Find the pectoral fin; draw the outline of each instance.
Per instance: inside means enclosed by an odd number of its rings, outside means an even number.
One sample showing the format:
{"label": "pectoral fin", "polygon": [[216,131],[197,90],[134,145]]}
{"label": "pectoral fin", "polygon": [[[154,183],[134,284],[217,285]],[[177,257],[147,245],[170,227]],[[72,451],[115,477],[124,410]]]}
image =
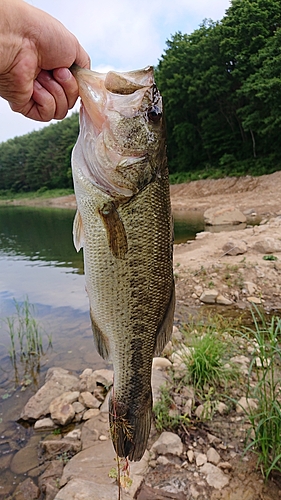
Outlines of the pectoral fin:
{"label": "pectoral fin", "polygon": [[77,251],[78,252],[84,245],[84,233],[82,219],[79,211],[77,210],[76,214],[75,215],[73,226],[73,239],[74,245]]}
{"label": "pectoral fin", "polygon": [[120,259],[124,259],[126,254],[128,250],[128,246],[126,233],[123,222],[120,218],[119,214],[113,202],[107,202],[99,211],[100,215],[104,224],[106,230],[109,247],[112,253],[116,258]]}
{"label": "pectoral fin", "polygon": [[163,320],[158,329],[157,335],[155,340],[154,353],[155,356],[159,356],[162,352],[165,346],[170,339],[172,333],[174,316],[175,302],[175,287],[173,282],[171,297]]}

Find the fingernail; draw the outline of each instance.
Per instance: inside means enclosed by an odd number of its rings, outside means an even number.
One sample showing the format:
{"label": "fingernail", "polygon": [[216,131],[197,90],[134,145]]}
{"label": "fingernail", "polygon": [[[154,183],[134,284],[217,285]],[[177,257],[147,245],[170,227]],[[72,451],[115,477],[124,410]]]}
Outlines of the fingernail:
{"label": "fingernail", "polygon": [[69,80],[72,76],[71,72],[66,68],[58,68],[56,73],[56,77],[60,79],[61,81],[65,81]]}
{"label": "fingernail", "polygon": [[34,80],[34,87],[35,87],[39,90],[43,89],[42,88],[42,85],[37,81],[39,80]]}

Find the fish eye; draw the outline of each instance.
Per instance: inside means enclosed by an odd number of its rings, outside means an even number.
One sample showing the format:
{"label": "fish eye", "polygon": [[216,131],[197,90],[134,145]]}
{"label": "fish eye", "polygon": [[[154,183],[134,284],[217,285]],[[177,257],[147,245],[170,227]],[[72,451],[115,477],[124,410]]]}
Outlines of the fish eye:
{"label": "fish eye", "polygon": [[149,121],[156,123],[159,122],[162,116],[162,113],[157,106],[153,106],[148,110],[147,114]]}

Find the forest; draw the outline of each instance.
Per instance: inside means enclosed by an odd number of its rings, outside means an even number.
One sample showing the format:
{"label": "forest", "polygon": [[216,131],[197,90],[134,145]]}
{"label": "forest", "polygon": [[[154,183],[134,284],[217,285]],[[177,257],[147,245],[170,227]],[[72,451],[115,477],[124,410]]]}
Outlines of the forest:
{"label": "forest", "polygon": [[[261,175],[281,169],[281,7],[280,0],[233,0],[221,21],[205,20],[192,34],[175,33],[166,43],[166,47],[155,70],[156,81],[163,97],[167,130],[167,149],[169,166],[172,182],[179,182],[189,179],[244,175]],[[78,113],[60,122],[31,133],[0,144],[0,191],[34,191],[44,188],[72,187],[70,158],[78,133]]]}

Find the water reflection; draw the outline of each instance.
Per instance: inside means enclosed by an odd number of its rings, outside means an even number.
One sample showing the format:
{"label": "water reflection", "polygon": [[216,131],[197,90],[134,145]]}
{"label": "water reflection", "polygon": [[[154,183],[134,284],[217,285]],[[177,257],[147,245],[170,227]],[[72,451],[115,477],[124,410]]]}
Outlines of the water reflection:
{"label": "water reflection", "polygon": [[72,226],[75,210],[56,209],[27,207],[0,207],[0,256],[11,257],[20,256],[26,258],[31,261],[41,261],[47,264],[58,266],[70,267],[78,273],[83,274],[82,251],[78,255],[72,243]]}

